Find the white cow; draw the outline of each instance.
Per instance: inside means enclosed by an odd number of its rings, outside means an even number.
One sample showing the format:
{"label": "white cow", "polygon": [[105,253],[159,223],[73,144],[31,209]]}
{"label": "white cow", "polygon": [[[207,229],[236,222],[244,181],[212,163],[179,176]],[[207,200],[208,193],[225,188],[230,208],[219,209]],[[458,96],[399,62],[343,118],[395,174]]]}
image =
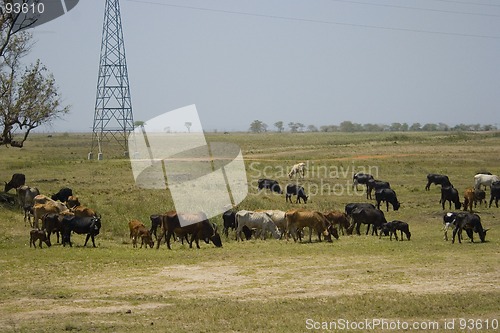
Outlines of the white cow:
{"label": "white cow", "polygon": [[481,185],[485,186],[491,186],[492,183],[500,180],[499,176],[495,175],[480,174],[476,174],[474,177],[474,188],[479,190]]}
{"label": "white cow", "polygon": [[236,240],[242,240],[241,233],[243,227],[246,226],[250,229],[255,229],[260,232],[261,238],[265,240],[266,233],[270,231],[275,239],[279,239],[281,236],[280,232],[275,224],[271,218],[266,213],[262,212],[257,212],[242,210],[237,212],[235,217],[237,226],[236,233]]}
{"label": "white cow", "polygon": [[263,212],[267,214],[273,221],[278,228],[281,233],[281,235],[283,235],[286,229],[287,220],[286,217],[286,212],[279,210],[257,210],[257,212]]}
{"label": "white cow", "polygon": [[293,166],[291,170],[288,174],[289,178],[291,179],[294,175],[298,174],[301,178],[304,178],[305,174],[306,167],[306,163],[302,162],[294,165]]}

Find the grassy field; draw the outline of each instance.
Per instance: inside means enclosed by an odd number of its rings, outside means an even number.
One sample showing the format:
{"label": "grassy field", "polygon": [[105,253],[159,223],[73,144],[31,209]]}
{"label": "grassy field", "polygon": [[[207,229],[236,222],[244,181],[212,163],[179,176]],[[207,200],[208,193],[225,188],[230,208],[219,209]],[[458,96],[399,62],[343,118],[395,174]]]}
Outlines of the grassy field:
{"label": "grassy field", "polygon": [[[53,194],[63,187],[71,187],[82,203],[97,210],[102,216],[103,226],[96,240],[97,248],[83,247],[85,236],[73,235],[73,248],[54,244],[51,248],[35,249],[29,247],[29,227],[24,225],[21,208],[0,204],[0,332],[319,332],[335,331],[346,325],[354,331],[498,331],[500,292],[498,285],[500,274],[500,208],[476,207],[484,227],[489,229],[485,243],[452,244],[443,240],[439,187],[432,185],[430,191],[424,191],[427,173],[446,173],[460,193],[472,185],[474,173],[484,170],[500,174],[500,133],[347,133],[259,134],[208,134],[209,142],[233,142],[242,148],[250,186],[247,198],[239,205],[239,209],[287,209],[298,207],[321,210],[334,209],[342,210],[347,202],[367,202],[364,192],[352,190],[352,174],[359,171],[371,172],[378,179],[390,182],[401,203],[400,211],[387,211],[386,218],[408,221],[412,235],[411,241],[397,241],[371,236],[343,236],[331,243],[297,243],[271,239],[235,242],[233,232],[220,249],[203,243],[199,250],[175,242],[171,251],[162,245],[159,249],[133,249],[128,234],[127,221],[137,218],[149,225],[149,215],[174,209],[168,191],[138,189],[135,185],[129,160],[122,158],[118,147],[104,146],[105,160],[86,160],[91,138],[86,134],[35,135],[23,149],[0,147],[0,180],[8,181],[13,173],[20,172],[26,175],[28,185],[38,187],[43,194]],[[284,170],[301,161],[308,163],[308,173],[302,183],[311,196],[307,204],[287,204],[283,195],[256,192],[256,179],[264,177],[277,179],[283,187],[289,181]],[[211,220],[222,225],[221,216]]]}

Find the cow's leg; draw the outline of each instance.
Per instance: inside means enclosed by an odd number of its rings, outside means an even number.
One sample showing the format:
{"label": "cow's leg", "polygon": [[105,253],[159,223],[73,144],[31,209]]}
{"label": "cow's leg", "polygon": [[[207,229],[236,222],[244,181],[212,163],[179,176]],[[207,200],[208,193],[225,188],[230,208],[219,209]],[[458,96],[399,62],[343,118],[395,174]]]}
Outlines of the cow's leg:
{"label": "cow's leg", "polygon": [[386,201],[386,210],[388,213],[389,209],[389,201]]}
{"label": "cow's leg", "polygon": [[456,233],[457,235],[458,229],[456,226],[453,230],[452,237],[452,244],[454,244]]}
{"label": "cow's leg", "polygon": [[91,233],[87,234],[86,239],[84,244],[84,248],[86,246],[88,241],[90,238],[91,234],[89,234]]}
{"label": "cow's leg", "polygon": [[168,230],[165,237],[166,237],[167,248],[170,249],[171,249],[170,243],[170,239],[173,233],[173,231]]}

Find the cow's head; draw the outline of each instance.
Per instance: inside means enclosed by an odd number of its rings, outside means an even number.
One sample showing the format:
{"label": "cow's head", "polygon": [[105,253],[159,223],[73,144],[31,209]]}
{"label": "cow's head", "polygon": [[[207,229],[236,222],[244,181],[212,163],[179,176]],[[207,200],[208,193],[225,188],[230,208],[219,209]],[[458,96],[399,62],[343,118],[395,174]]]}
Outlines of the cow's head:
{"label": "cow's head", "polygon": [[328,229],[329,234],[333,236],[334,238],[338,240],[339,238],[339,236],[337,228],[332,225],[330,225]]}
{"label": "cow's head", "polygon": [[278,194],[282,194],[283,192],[280,186],[278,185],[280,184],[276,184],[272,185],[272,191],[278,193]]}
{"label": "cow's head", "polygon": [[462,203],[461,202],[457,200],[455,203],[455,209],[457,209],[457,210],[461,208],[462,207]]}
{"label": "cow's head", "polygon": [[218,247],[222,247],[222,243],[220,235],[216,232],[215,232],[213,236],[210,237],[210,239],[215,246]]}
{"label": "cow's head", "polygon": [[396,201],[395,202],[394,204],[393,202],[393,208],[396,212],[400,207],[400,202]]}
{"label": "cow's head", "polygon": [[481,242],[483,242],[484,244],[485,240],[486,234],[489,229],[483,229],[479,232],[478,232]]}

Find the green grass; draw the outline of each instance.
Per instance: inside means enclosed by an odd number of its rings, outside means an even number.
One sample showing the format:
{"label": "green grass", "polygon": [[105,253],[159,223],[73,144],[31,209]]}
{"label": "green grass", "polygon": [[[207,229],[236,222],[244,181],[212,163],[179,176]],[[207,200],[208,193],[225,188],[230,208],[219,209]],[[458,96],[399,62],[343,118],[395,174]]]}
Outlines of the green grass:
{"label": "green grass", "polygon": [[[485,228],[490,228],[486,243],[453,244],[444,241],[441,230],[443,210],[439,204],[440,190],[433,184],[430,191],[424,191],[427,173],[446,173],[460,192],[471,185],[474,173],[483,169],[499,174],[500,158],[500,136],[496,133],[331,133],[261,134],[232,133],[207,135],[210,142],[232,142],[242,147],[250,184],[262,176],[277,179],[283,187],[289,181],[283,170],[300,161],[309,162],[309,175],[299,182],[308,189],[322,189],[306,205],[286,204],[283,195],[260,193],[252,186],[246,199],[239,205],[239,209],[287,209],[298,206],[317,210],[342,209],[347,202],[366,202],[363,192],[354,192],[349,182],[353,172],[369,169],[379,179],[389,181],[402,204],[400,211],[385,213],[388,220],[397,219],[409,222],[413,240],[397,242],[370,236],[342,236],[332,243],[298,243],[268,239],[236,242],[232,232],[229,239],[223,238],[223,249],[202,243],[200,251],[174,242],[171,252],[163,245],[157,250],[133,249],[128,236],[128,220],[136,218],[149,225],[149,215],[166,211],[174,208],[168,192],[140,189],[135,186],[130,165],[116,146],[104,146],[105,159],[101,161],[86,161],[91,136],[83,134],[57,134],[50,137],[37,135],[22,149],[0,147],[0,179],[7,181],[14,172],[25,173],[29,185],[38,187],[43,194],[51,194],[65,186],[71,187],[82,203],[102,214],[103,226],[95,248],[83,248],[84,236],[73,235],[73,249],[56,244],[50,248],[35,249],[28,247],[29,228],[24,226],[21,210],[7,205],[0,206],[0,290],[0,332],[193,332],[305,332],[307,318],[321,323],[344,319],[354,321],[381,319],[408,321],[436,321],[441,325],[455,318],[498,320],[499,287],[499,208],[477,207]],[[221,226],[221,216],[211,219]]]}

